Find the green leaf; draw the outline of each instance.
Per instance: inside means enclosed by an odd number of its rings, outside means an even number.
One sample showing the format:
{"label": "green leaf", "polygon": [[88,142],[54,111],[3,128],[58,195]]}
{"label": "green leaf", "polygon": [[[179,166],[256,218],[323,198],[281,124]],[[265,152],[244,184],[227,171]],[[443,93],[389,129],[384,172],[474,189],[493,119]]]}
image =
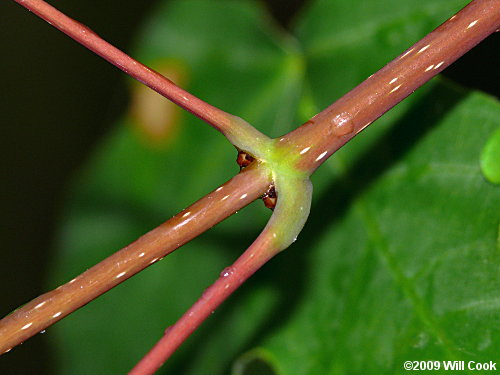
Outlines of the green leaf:
{"label": "green leaf", "polygon": [[484,176],[492,183],[500,184],[500,129],[499,127],[488,140],[485,146],[481,155],[481,165]]}
{"label": "green leaf", "polygon": [[[312,209],[312,219],[297,247],[310,252],[303,278],[307,283],[299,297],[301,302],[293,311],[289,320],[264,341],[279,360],[280,374],[376,373],[401,373],[404,360],[465,360],[486,361],[495,358],[500,341],[496,327],[500,318],[498,292],[500,286],[498,252],[495,246],[498,222],[499,191],[485,181],[479,167],[480,147],[496,124],[490,117],[500,115],[498,105],[478,94],[463,96],[446,88],[438,87],[376,143],[376,148],[385,151],[375,157],[372,148],[352,167],[341,172],[341,177],[330,185]],[[457,101],[443,118],[439,119],[439,106],[445,106],[450,99]],[[405,139],[411,133],[422,133],[417,138]],[[325,223],[320,218],[330,215],[331,220]],[[477,127],[471,135],[470,126],[474,123]],[[332,174],[339,173],[332,162]],[[291,342],[308,344],[291,346]]]}
{"label": "green leaf", "polygon": [[[287,375],[402,373],[405,360],[495,360],[500,344],[498,224],[499,189],[483,177],[480,165],[482,149],[500,121],[499,103],[481,94],[466,91],[436,79],[396,107],[341,150],[311,177],[315,190],[311,216],[297,242],[258,272],[193,335],[159,373],[200,375],[261,373]],[[269,17],[257,3],[249,1],[178,0],[162,2],[147,22],[134,56],[156,67],[178,72],[184,87],[205,100],[254,124],[261,131],[274,137],[289,131],[373,73],[464,5],[462,0],[437,1],[338,0],[313,2],[299,18],[295,39],[271,24]],[[142,137],[137,118],[127,113],[90,159],[75,182],[62,225],[59,256],[54,262],[51,287],[71,278],[165,220],[237,173],[236,152],[219,134],[188,114],[179,114],[168,140],[159,144]],[[250,244],[270,215],[259,201],[48,330],[48,336],[53,339],[59,374],[121,374],[129,369],[200,295],[205,287]]]}

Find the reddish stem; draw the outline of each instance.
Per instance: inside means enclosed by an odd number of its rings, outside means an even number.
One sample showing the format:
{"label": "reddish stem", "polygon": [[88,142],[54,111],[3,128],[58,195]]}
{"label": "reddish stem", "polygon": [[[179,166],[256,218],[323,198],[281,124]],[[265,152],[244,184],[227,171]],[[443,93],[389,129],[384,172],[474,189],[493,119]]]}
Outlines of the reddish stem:
{"label": "reddish stem", "polygon": [[[465,53],[500,26],[500,0],[475,0],[466,7],[382,69],[305,124],[281,138],[279,144],[286,146],[305,156],[299,160],[298,167],[311,173],[333,153],[376,119]],[[153,374],[173,353],[190,334],[236,289],[271,257],[260,240],[265,239],[264,231],[250,248],[230,267],[232,274],[224,278],[225,270],[217,281],[207,289],[200,299],[172,326],[143,359],[134,368],[129,374],[144,375]],[[266,256],[251,257],[262,254]]]}
{"label": "reddish stem", "polygon": [[476,45],[500,27],[500,0],[474,0],[462,10],[377,72],[303,125],[281,138],[283,144],[293,145],[297,153],[303,153],[298,165],[303,170],[312,172],[337,150],[374,121]]}
{"label": "reddish stem", "polygon": [[[470,49],[500,26],[500,2],[496,0],[475,0],[464,9],[392,62],[305,124],[282,138],[282,144],[287,144],[300,154],[299,167],[311,173],[335,151],[376,119]],[[169,221],[119,252],[85,272],[74,281],[36,299],[7,317],[0,322],[0,353],[28,338],[147,266],[153,259],[162,257],[262,194],[270,182],[270,177],[256,168],[237,176],[226,185],[232,188],[212,193]],[[207,104],[176,86],[172,82],[133,59],[101,39],[89,29],[66,16],[41,0],[15,0],[82,44],[124,71],[225,133],[234,129],[231,124],[232,116]],[[220,278],[180,321],[167,334],[155,348],[145,362],[157,361],[157,368],[165,358],[157,353],[163,351],[169,356],[208,314],[269,258],[262,255],[260,245],[253,245],[234,265],[232,278]],[[258,255],[255,260],[249,260],[254,251]],[[191,311],[196,311],[195,318],[188,316]],[[151,365],[142,365],[145,369],[152,368]],[[225,288],[229,281],[233,284]]]}
{"label": "reddish stem", "polygon": [[158,227],[149,232],[131,244],[107,258],[69,282],[50,292],[43,294],[12,313],[0,321],[0,354],[7,351],[56,322],[165,256],[253,201],[265,192],[270,183],[270,176],[258,169],[251,166],[246,168],[232,179]]}
{"label": "reddish stem", "polygon": [[274,212],[263,231],[238,260],[231,266],[222,271],[218,280],[204,292],[202,296],[196,302],[165,334],[153,348],[138,364],[130,373],[137,375],[151,374],[155,372],[211,313],[249,277],[272,257],[279,252],[287,248],[296,238],[308,216],[312,197],[312,186],[307,177],[300,177],[296,176],[294,180],[287,180],[287,177],[276,176],[274,181],[279,197]]}
{"label": "reddish stem", "polygon": [[268,230],[264,230],[248,249],[229,267],[223,270],[215,283],[205,290],[200,299],[172,326],[167,329],[164,335],[153,347],[136,365],[128,375],[144,375],[153,374],[175,351],[210,315],[224,301],[245,281],[278,252]]}
{"label": "reddish stem", "polygon": [[89,28],[67,16],[42,0],[13,0],[15,1],[90,50],[94,52],[132,77],[143,83],[165,97],[208,123],[216,129],[225,134],[233,127],[233,116],[205,102],[179,87],[167,78],[134,59],[101,38]]}

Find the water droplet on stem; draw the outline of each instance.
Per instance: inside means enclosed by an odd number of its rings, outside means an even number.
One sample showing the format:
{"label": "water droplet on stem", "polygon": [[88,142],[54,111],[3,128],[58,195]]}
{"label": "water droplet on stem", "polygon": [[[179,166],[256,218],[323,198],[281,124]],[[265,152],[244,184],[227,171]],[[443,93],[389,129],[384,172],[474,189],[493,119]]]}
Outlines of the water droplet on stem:
{"label": "water droplet on stem", "polygon": [[227,277],[231,276],[234,272],[232,268],[233,267],[227,267],[220,273],[220,277]]}

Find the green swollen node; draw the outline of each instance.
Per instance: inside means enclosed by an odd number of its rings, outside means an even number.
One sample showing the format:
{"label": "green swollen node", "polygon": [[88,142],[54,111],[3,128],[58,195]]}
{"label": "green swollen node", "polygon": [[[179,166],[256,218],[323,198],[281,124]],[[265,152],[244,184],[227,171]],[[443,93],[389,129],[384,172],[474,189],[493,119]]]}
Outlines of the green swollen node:
{"label": "green swollen node", "polygon": [[308,217],[310,211],[312,195],[312,185],[309,179],[309,174],[297,168],[297,162],[300,158],[300,154],[295,153],[293,148],[279,143],[279,140],[272,139],[261,133],[248,123],[240,118],[235,117],[233,126],[226,136],[239,150],[237,161],[242,169],[254,162],[258,163],[258,166],[271,176],[272,185],[263,197],[266,206],[275,210],[263,232],[273,243],[272,248],[278,251],[284,250],[294,242],[302,229]]}

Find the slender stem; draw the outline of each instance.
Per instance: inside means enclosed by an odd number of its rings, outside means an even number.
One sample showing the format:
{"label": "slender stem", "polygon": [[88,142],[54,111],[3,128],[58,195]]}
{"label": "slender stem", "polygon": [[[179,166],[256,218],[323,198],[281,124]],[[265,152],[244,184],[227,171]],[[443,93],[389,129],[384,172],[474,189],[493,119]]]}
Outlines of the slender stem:
{"label": "slender stem", "polygon": [[[302,170],[311,173],[335,151],[380,116],[470,49],[480,41],[500,27],[500,2],[496,0],[475,0],[464,9],[378,72],[305,124],[282,138],[280,143],[299,155],[297,165]],[[172,219],[63,286],[39,297],[0,321],[0,353],[25,340],[144,268],[155,260],[167,254],[250,202],[265,191],[271,181],[271,177],[260,168],[249,168],[246,172],[239,175]],[[132,76],[204,120],[225,134],[235,133],[234,117],[204,102],[181,89],[167,79],[131,58],[100,38],[88,28],[69,18],[41,0],[14,0]],[[235,286],[227,288],[232,291],[269,259],[258,255],[257,260],[249,263],[238,260],[233,271],[234,276],[222,280],[235,282]],[[169,352],[179,345],[179,337],[188,337],[182,330],[191,333],[191,327],[181,325],[173,332],[178,332],[179,336],[167,332],[165,342],[174,337],[172,344],[166,344]],[[227,297],[226,292],[209,291],[201,301],[211,300],[205,306],[217,306]],[[207,310],[202,301],[197,303],[201,323]],[[244,254],[261,254],[260,245],[248,250]],[[218,286],[225,281],[217,281]]]}
{"label": "slender stem", "polygon": [[165,256],[251,202],[264,193],[270,184],[270,176],[259,169],[250,166],[230,180],[169,220],[146,234],[131,244],[107,258],[72,280],[56,289],[38,297],[12,313],[0,321],[0,354],[5,352],[51,325]]}
{"label": "slender stem", "polygon": [[242,284],[254,273],[280,250],[274,241],[269,230],[264,230],[248,249],[229,267],[223,270],[216,282],[204,291],[200,299],[172,326],[166,329],[165,334],[153,347],[136,365],[129,373],[129,375],[142,375],[153,374],[175,351],[210,315],[217,307],[221,304]]}
{"label": "slender stem", "polygon": [[296,153],[304,153],[298,164],[299,168],[311,173],[338,149],[387,111],[397,104],[500,27],[500,0],[474,0],[459,12],[380,70],[303,125],[281,138],[283,145],[293,145]]}
{"label": "slender stem", "polygon": [[275,185],[279,197],[274,212],[263,231],[252,244],[233,265],[223,270],[215,283],[211,285],[188,311],[171,327],[166,330],[164,335],[150,351],[132,370],[129,374],[138,375],[153,374],[210,314],[224,301],[245,281],[264,264],[277,253],[287,248],[296,239],[308,217],[310,210],[312,195],[312,186],[308,178],[302,174],[291,177],[288,173],[282,174],[278,172],[275,178]]}
{"label": "slender stem", "polygon": [[205,121],[224,134],[228,133],[235,126],[235,117],[205,102],[174,84],[171,80],[134,59],[104,40],[89,28],[67,16],[42,0],[13,0],[15,1],[70,37],[123,71],[183,108]]}
{"label": "slender stem", "polygon": [[[334,152],[384,113],[402,100],[498,28],[500,23],[500,2],[489,0],[475,0],[465,8],[371,77],[301,127],[281,138],[278,147],[288,148],[299,154],[304,150],[310,150],[297,164],[300,169],[311,173]],[[269,232],[264,230],[251,247],[229,268],[223,271],[217,281],[205,291],[200,299],[171,327],[167,329],[164,335],[149,352],[132,370],[128,375],[146,375],[153,374],[212,312],[251,275],[276,253],[276,249],[268,239]]]}

